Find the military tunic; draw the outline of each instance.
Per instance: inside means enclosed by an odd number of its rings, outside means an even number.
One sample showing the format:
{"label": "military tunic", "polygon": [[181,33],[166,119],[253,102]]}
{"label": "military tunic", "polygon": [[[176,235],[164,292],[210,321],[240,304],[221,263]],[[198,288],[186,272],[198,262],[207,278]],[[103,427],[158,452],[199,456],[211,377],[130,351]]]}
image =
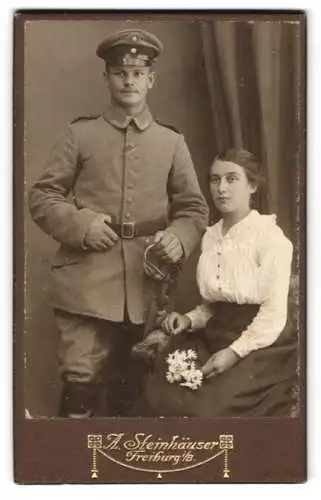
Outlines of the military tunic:
{"label": "military tunic", "polygon": [[96,216],[101,213],[111,216],[113,223],[157,221],[163,218],[167,224],[167,230],[176,234],[182,245],[186,258],[200,239],[208,220],[208,208],[201,192],[188,149],[182,135],[156,122],[147,107],[140,115],[133,118],[125,115],[121,109],[112,106],[105,114],[91,119],[81,119],[71,123],[61,136],[51,152],[45,171],[31,189],[29,201],[32,218],[45,232],[62,244],[52,264],[52,274],[54,279],[53,306],[69,312],[117,322],[123,321],[126,305],[130,321],[136,324],[143,323],[148,305],[149,287],[143,273],[142,261],[145,248],[149,241],[148,236],[129,239],[120,239],[112,248],[100,252],[87,249],[84,244],[85,235]]}

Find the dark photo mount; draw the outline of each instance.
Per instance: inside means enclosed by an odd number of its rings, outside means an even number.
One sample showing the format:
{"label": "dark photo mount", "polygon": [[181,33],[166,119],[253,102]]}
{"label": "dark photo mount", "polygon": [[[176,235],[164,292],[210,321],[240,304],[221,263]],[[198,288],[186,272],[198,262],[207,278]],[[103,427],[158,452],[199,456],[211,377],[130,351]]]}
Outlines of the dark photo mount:
{"label": "dark photo mount", "polygon": [[[306,15],[303,11],[102,11],[28,11],[16,11],[14,18],[14,339],[14,454],[15,482],[25,484],[86,483],[298,483],[306,480]],[[68,123],[90,117],[93,123],[105,111],[109,91],[103,76],[104,68],[96,53],[98,44],[111,33],[126,29],[149,31],[165,45],[155,65],[156,80],[147,99],[155,122],[171,138],[182,133],[190,151],[200,188],[210,211],[210,226],[220,219],[209,189],[209,170],[218,152],[233,147],[249,150],[261,159],[267,190],[256,197],[257,209],[263,214],[276,214],[278,224],[293,247],[288,313],[296,335],[296,380],[291,389],[292,409],[286,414],[277,411],[263,414],[206,415],[126,414],[105,410],[106,396],[96,415],[83,418],[71,418],[59,412],[64,388],[57,359],[58,334],[51,304],[51,265],[57,254],[59,240],[40,230],[30,214],[29,192],[42,173],[55,142]],[[165,310],[170,300],[172,308],[183,314],[194,309],[201,299],[195,276],[201,248],[197,243],[178,273],[147,254],[144,271],[167,286],[153,287],[153,302],[146,319],[143,345],[135,344],[137,358],[155,354],[155,344],[161,351],[168,339],[156,326],[154,306]],[[117,223],[113,226],[122,241],[131,245],[136,231],[155,232],[163,227]],[[171,147],[169,139],[164,148],[155,148],[155,162],[168,155]],[[147,160],[146,179],[155,179]],[[74,258],[75,250],[69,250],[65,261]],[[116,359],[111,377],[121,361]],[[146,212],[151,213],[146,197]],[[139,168],[147,156],[141,156]],[[75,202],[69,192],[69,203]],[[154,328],[154,337],[147,336]]]}

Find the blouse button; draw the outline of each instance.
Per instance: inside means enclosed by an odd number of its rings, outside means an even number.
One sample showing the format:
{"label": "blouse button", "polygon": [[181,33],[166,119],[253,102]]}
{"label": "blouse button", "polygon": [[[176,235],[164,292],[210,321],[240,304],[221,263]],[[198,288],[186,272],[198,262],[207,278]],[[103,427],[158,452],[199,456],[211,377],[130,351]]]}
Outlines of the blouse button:
{"label": "blouse button", "polygon": [[215,277],[218,279],[221,277],[218,275]]}

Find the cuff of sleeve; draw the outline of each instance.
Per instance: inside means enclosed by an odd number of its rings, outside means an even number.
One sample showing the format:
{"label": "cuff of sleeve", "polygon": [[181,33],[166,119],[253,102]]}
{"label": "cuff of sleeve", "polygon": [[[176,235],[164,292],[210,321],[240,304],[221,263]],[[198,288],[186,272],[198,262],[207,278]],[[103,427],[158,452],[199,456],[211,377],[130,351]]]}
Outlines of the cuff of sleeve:
{"label": "cuff of sleeve", "polygon": [[205,326],[198,316],[199,316],[197,312],[197,311],[194,310],[184,314],[190,319],[191,323],[191,325],[189,329],[189,331],[195,331],[204,327]]}
{"label": "cuff of sleeve", "polygon": [[193,312],[187,312],[189,313],[185,313],[185,317],[186,316],[189,318],[191,322],[191,327],[190,325],[189,331],[194,331],[196,329],[194,325],[194,317]]}
{"label": "cuff of sleeve", "polygon": [[253,349],[252,349],[247,345],[244,343],[243,339],[240,338],[235,341],[229,346],[240,358],[244,358],[245,357],[252,352]]}

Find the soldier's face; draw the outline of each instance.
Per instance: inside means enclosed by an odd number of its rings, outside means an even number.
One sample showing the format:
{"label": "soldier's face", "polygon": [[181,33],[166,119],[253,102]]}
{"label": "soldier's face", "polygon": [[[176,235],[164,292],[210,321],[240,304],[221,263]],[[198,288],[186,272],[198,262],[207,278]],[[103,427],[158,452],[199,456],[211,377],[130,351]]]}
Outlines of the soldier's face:
{"label": "soldier's face", "polygon": [[107,82],[110,90],[112,99],[119,105],[125,108],[129,107],[138,106],[145,102],[148,91],[153,87],[155,76],[148,66],[143,68],[130,66],[122,67],[112,66],[114,67],[109,67],[106,73]]}

